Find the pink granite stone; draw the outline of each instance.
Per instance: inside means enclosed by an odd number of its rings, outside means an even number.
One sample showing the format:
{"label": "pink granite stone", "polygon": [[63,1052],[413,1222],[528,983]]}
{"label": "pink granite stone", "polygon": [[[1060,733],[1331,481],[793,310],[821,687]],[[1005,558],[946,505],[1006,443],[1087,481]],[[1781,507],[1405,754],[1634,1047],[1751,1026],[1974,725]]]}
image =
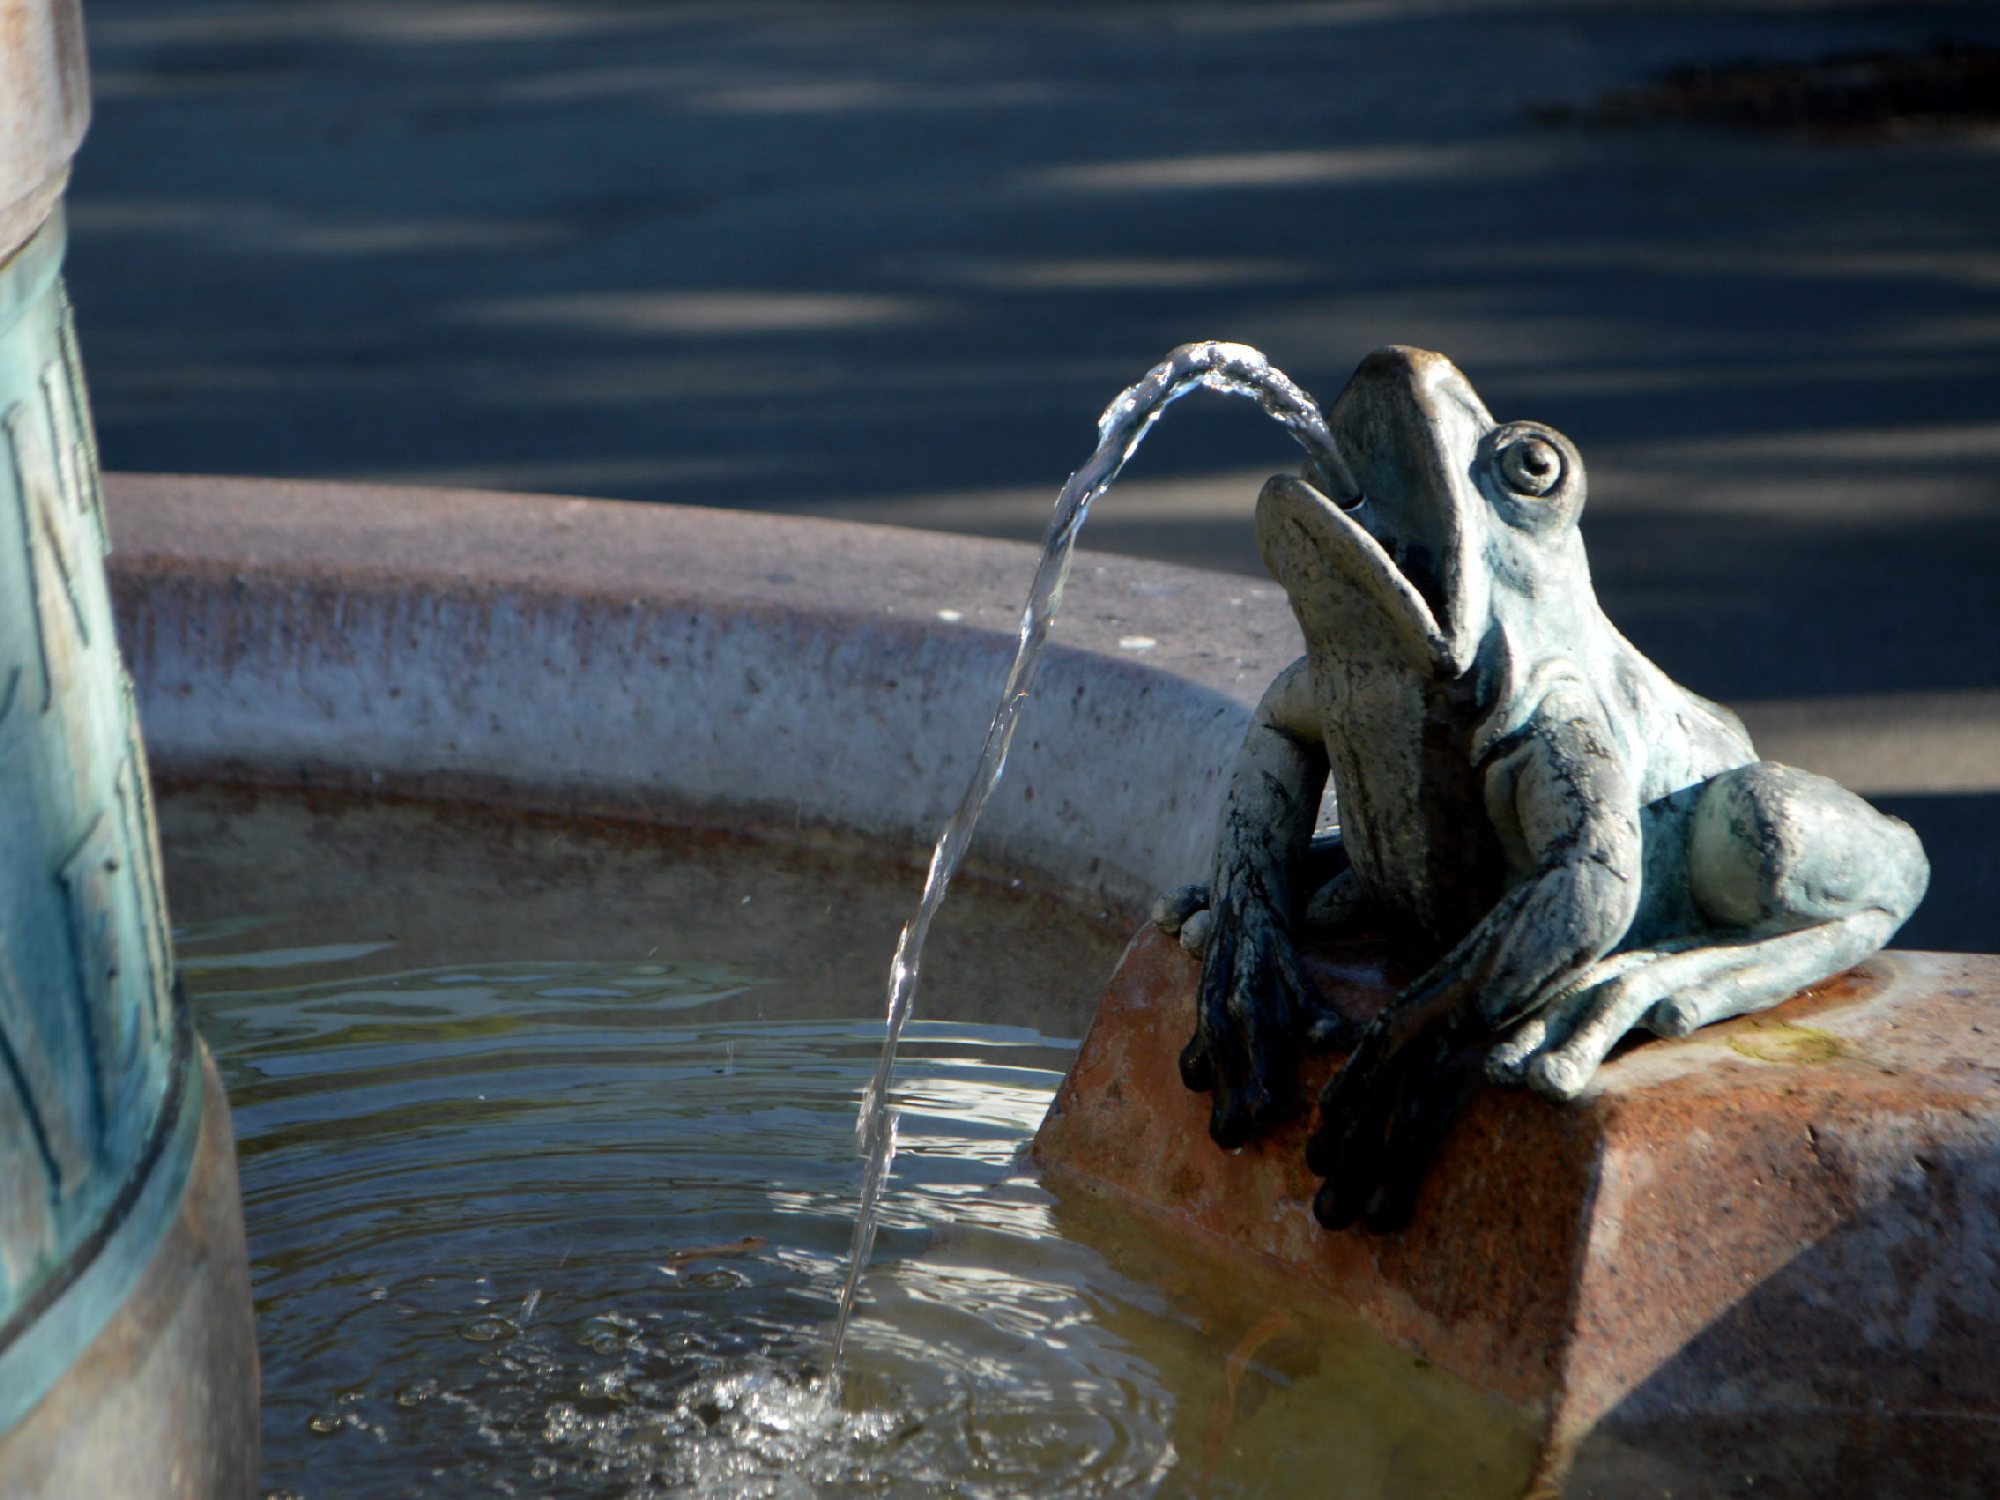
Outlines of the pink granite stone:
{"label": "pink granite stone", "polygon": [[[1195,962],[1150,928],[1134,939],[1033,1148],[1058,1189],[1096,1191],[1285,1267],[1321,1295],[1347,1305],[1388,1339],[1519,1405],[1546,1424],[1542,1485],[1571,1494],[1737,1493],[1723,1476],[1758,1479],[1757,1493],[2000,1493],[2000,1079],[2000,959],[1893,951],[1768,1013],[1625,1050],[1574,1105],[1557,1106],[1519,1090],[1481,1087],[1444,1140],[1408,1230],[1383,1236],[1320,1229],[1302,1153],[1318,1088],[1339,1059],[1311,1059],[1301,1072],[1299,1119],[1233,1155],[1206,1136],[1208,1101],[1180,1084],[1176,1055],[1192,1030]],[[1360,946],[1310,956],[1314,978],[1342,1010],[1369,1015],[1391,992],[1377,957]]]}

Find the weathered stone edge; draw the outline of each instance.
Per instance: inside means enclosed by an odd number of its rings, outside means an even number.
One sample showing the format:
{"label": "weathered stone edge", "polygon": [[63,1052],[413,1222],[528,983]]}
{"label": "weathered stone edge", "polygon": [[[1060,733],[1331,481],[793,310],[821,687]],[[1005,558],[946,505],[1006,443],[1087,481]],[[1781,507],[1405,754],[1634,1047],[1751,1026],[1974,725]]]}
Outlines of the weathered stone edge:
{"label": "weathered stone edge", "polygon": [[[108,475],[114,594],[152,756],[165,775],[221,766],[242,774],[372,780],[394,787],[485,784],[566,806],[614,804],[640,815],[722,804],[756,817],[835,824],[890,840],[927,839],[963,789],[1004,673],[1036,552],[1025,546],[815,520],[547,497],[272,481]],[[1205,864],[1223,773],[1254,701],[1276,666],[1295,654],[1296,629],[1278,590],[1187,569],[1087,554],[1079,557],[1046,669],[980,839],[982,856],[1129,901],[1190,877]]]}

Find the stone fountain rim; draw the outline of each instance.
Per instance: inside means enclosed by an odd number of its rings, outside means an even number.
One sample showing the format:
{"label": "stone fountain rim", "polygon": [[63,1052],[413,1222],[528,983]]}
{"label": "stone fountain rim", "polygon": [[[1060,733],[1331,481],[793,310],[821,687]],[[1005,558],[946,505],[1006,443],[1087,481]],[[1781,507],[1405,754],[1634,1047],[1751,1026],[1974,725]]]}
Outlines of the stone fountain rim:
{"label": "stone fountain rim", "polygon": [[[156,774],[327,784],[697,823],[718,797],[747,822],[804,821],[880,838],[928,837],[961,788],[1010,655],[1038,549],[1014,543],[815,518],[476,490],[206,476],[106,474],[113,589]],[[1299,650],[1297,628],[1275,583],[1080,551],[1037,698],[980,841],[985,860],[1134,905],[1203,871],[1226,765],[1263,687]],[[814,712],[860,742],[851,754],[813,736]],[[577,714],[610,716],[595,741],[574,731]],[[696,747],[647,762],[643,739]]]}
{"label": "stone fountain rim", "polygon": [[[106,472],[103,476],[115,569],[123,581],[163,575],[261,574],[439,590],[531,588],[616,604],[637,600],[886,620],[917,630],[1014,633],[1039,549],[1028,544],[864,522],[696,506],[468,488],[213,475]],[[1274,671],[1299,655],[1298,634],[1281,590],[1271,582],[1079,548],[1052,649],[1091,652],[1253,705]],[[669,539],[680,556],[668,572],[660,570],[659,541]],[[1152,647],[1120,646],[1155,628]],[[1253,496],[1245,495],[1243,522],[1252,526]]]}

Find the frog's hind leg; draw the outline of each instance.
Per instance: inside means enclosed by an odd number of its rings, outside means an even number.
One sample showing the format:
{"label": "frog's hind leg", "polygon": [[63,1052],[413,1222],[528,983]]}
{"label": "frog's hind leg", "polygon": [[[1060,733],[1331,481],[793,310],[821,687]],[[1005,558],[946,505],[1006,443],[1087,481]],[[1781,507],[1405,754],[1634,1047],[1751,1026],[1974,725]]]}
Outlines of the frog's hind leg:
{"label": "frog's hind leg", "polygon": [[1763,1009],[1858,962],[1881,947],[1914,909],[1927,883],[1928,867],[1914,832],[1829,780],[1766,761],[1723,773],[1708,783],[1694,812],[1687,859],[1691,895],[1712,928],[1659,947],[1619,954],[1598,964],[1541,1007],[1539,1031],[1518,1032],[1489,1065],[1496,1077],[1523,1077],[1537,1091],[1562,1100],[1579,1094],[1618,1039],[1636,1026],[1663,1036],[1679,1036],[1714,1021]]}
{"label": "frog's hind leg", "polygon": [[[1582,974],[1552,994],[1487,1055],[1486,1074],[1493,1082],[1512,1085],[1527,1082],[1530,1066],[1544,1053],[1552,1054],[1564,1048],[1585,1027],[1601,1030],[1614,1022],[1609,1007],[1601,1004],[1608,985],[1653,963],[1677,948],[1629,949],[1593,963]],[[1606,1053],[1645,1007],[1632,1011],[1603,1046]],[[1689,939],[1678,947],[1690,946],[1696,939]]]}
{"label": "frog's hind leg", "polygon": [[1709,943],[1672,952],[1645,949],[1618,957],[1639,959],[1592,989],[1576,993],[1566,1015],[1553,1018],[1540,1037],[1518,1033],[1489,1059],[1488,1073],[1498,1081],[1524,1081],[1535,1091],[1558,1101],[1574,1098],[1585,1088],[1608,1053],[1626,1033],[1638,1027],[1660,1036],[1684,1036],[1701,1025],[1773,1006],[1815,982],[1841,972],[1880,948],[1902,920],[1874,910],[1774,936],[1713,935]]}

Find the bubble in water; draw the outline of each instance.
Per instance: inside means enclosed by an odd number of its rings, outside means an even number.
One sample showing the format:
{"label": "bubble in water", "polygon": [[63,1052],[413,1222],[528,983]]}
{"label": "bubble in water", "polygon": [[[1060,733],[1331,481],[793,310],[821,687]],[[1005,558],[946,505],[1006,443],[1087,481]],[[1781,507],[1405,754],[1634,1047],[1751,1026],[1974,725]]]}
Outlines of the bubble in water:
{"label": "bubble in water", "polygon": [[545,1414],[545,1431],[550,1441],[558,1441],[572,1436],[588,1426],[580,1411],[572,1404],[565,1402],[551,1405]]}
{"label": "bubble in water", "polygon": [[685,1274],[680,1279],[683,1284],[710,1290],[732,1290],[750,1286],[751,1278],[743,1272],[727,1268],[716,1268]]}
{"label": "bubble in water", "polygon": [[587,1377],[578,1384],[578,1394],[586,1399],[621,1404],[631,1401],[633,1396],[628,1384],[629,1372],[622,1370],[607,1370]]}
{"label": "bubble in water", "polygon": [[595,1314],[583,1321],[576,1334],[576,1342],[600,1355],[612,1355],[633,1346],[639,1326],[637,1320],[614,1312]]}

